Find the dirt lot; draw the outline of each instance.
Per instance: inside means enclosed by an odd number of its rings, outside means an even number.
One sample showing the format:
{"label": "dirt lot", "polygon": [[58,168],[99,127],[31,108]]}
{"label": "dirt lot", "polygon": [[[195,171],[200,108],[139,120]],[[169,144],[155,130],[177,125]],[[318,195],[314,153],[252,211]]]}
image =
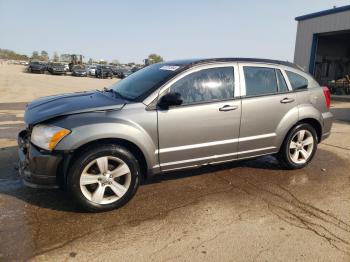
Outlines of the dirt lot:
{"label": "dirt lot", "polygon": [[112,84],[118,81],[118,79],[101,79],[86,77],[61,76],[46,74],[35,74],[25,73],[25,66],[0,64],[0,142],[0,148],[6,146],[12,145],[19,129],[22,128],[23,116],[23,112],[26,104],[36,98],[46,96],[63,93],[99,89],[110,86]]}
{"label": "dirt lot", "polygon": [[154,179],[141,186],[134,199],[125,207],[108,213],[96,214],[81,213],[66,195],[60,191],[33,190],[23,186],[13,167],[17,159],[15,140],[18,130],[22,127],[24,103],[39,96],[71,91],[101,88],[115,81],[77,78],[66,76],[32,75],[21,72],[22,67],[0,66],[0,238],[0,261],[23,260],[47,261],[77,260],[138,261],[142,260],[161,261],[170,260],[195,261],[350,261],[350,103],[333,103],[332,110],[338,120],[334,125],[331,137],[319,145],[319,149],[312,163],[302,170],[292,171],[282,170],[275,159],[271,157],[169,174]]}

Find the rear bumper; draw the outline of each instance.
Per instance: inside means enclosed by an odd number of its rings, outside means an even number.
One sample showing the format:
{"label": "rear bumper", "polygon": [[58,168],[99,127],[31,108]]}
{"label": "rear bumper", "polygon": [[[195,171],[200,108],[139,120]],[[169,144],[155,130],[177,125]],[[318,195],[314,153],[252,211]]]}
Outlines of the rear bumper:
{"label": "rear bumper", "polygon": [[324,112],[326,113],[322,113],[323,123],[322,134],[321,141],[329,137],[334,118],[332,113],[330,112]]}
{"label": "rear bumper", "polygon": [[24,184],[30,187],[39,188],[59,188],[56,175],[58,170],[59,165],[63,158],[61,155],[52,153],[42,152],[30,143],[27,137],[27,132],[24,130],[19,133],[18,137],[18,141],[19,149],[18,148],[19,161],[18,168],[20,177],[23,179]]}

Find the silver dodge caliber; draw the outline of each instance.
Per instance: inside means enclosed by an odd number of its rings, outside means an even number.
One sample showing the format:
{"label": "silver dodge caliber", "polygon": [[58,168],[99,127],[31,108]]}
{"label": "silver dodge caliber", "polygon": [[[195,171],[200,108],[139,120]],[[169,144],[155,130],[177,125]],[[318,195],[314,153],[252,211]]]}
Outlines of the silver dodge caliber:
{"label": "silver dodge caliber", "polygon": [[256,157],[275,153],[284,168],[293,169],[302,168],[310,162],[315,154],[318,143],[329,136],[333,118],[330,112],[330,93],[326,87],[322,87],[309,75],[292,63],[262,59],[222,58],[186,60],[160,63],[149,66],[129,76],[107,89],[80,93],[66,94],[38,99],[28,104],[25,114],[26,129],[20,132],[18,137],[19,151],[19,172],[26,185],[34,187],[59,187],[68,190],[81,207],[89,211],[103,211],[121,207],[133,197],[141,181],[155,174],[175,170]]}

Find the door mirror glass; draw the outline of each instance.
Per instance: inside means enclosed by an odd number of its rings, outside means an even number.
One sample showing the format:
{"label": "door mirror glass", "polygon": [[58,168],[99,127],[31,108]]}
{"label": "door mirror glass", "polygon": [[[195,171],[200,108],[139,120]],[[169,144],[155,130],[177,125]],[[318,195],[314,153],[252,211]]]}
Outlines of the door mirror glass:
{"label": "door mirror glass", "polygon": [[180,93],[175,92],[171,92],[161,97],[161,98],[158,103],[159,108],[167,110],[171,106],[178,106],[182,104],[183,102],[182,98],[181,97]]}

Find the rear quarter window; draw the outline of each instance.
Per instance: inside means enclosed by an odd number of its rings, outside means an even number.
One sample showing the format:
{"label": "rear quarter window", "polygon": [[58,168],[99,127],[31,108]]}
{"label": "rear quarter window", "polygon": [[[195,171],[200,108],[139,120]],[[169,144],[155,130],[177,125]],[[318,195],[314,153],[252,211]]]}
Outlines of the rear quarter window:
{"label": "rear quarter window", "polygon": [[293,90],[300,90],[307,89],[308,87],[308,80],[304,77],[296,73],[289,71],[285,71],[288,77]]}

